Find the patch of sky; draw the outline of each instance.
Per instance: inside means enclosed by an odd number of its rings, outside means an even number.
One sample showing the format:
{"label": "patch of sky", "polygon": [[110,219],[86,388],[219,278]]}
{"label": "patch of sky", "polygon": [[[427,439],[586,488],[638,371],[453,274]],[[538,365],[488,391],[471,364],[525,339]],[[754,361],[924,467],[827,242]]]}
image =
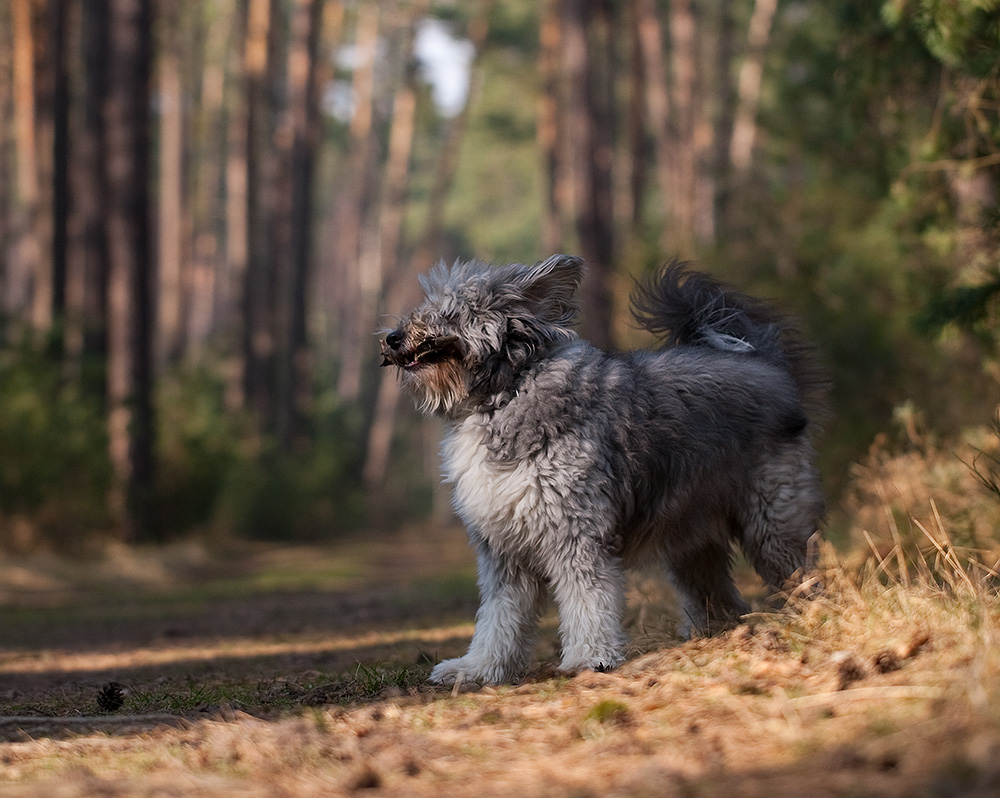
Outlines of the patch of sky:
{"label": "patch of sky", "polygon": [[[420,78],[430,87],[432,99],[439,114],[446,118],[454,117],[463,109],[468,97],[474,47],[469,40],[455,36],[451,25],[443,20],[427,17],[416,22],[412,56],[418,61]],[[323,102],[325,112],[341,121],[348,121],[353,113],[354,103],[352,83],[348,77],[331,80],[324,93]],[[334,58],[336,66],[342,71],[352,72],[359,66],[362,55],[360,49],[353,43],[337,49]],[[386,42],[380,38],[375,51],[376,66],[386,55]]]}

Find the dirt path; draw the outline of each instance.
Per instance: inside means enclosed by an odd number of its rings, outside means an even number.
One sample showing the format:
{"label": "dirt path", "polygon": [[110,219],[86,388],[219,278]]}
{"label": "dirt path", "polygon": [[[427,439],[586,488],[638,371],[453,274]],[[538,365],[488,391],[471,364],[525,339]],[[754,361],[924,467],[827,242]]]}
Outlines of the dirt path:
{"label": "dirt path", "polygon": [[[441,690],[424,684],[432,660],[464,650],[475,608],[474,574],[460,538],[435,539],[417,534],[382,544],[315,549],[263,550],[240,562],[176,566],[172,577],[155,580],[72,576],[54,565],[20,563],[21,600],[7,599],[0,631],[0,794],[16,796],[322,796],[355,794],[413,796],[607,796],[611,795],[840,796],[996,795],[1000,789],[1000,612],[994,592],[954,595],[926,588],[858,583],[833,575],[830,595],[784,616],[763,616],[725,636],[680,644],[669,635],[669,600],[638,582],[631,598],[632,657],[617,673],[558,678],[550,671],[556,644],[550,618],[533,674],[519,686]],[[97,698],[111,681],[119,685],[121,706],[101,709]],[[0,570],[0,591],[12,589],[11,571]],[[34,567],[37,577],[33,593],[26,574]]]}
{"label": "dirt path", "polygon": [[313,685],[359,666],[416,669],[438,650],[459,652],[467,641],[476,601],[473,565],[459,530],[427,540],[414,533],[379,542],[353,541],[330,547],[260,547],[235,557],[206,555],[202,550],[174,550],[163,553],[119,552],[96,569],[44,559],[26,560],[0,568],[0,594],[8,598],[0,613],[0,715],[89,715],[97,711],[96,692],[109,681],[124,684],[130,708],[151,711],[211,708],[224,701],[261,712],[287,705],[271,694],[289,684]]}

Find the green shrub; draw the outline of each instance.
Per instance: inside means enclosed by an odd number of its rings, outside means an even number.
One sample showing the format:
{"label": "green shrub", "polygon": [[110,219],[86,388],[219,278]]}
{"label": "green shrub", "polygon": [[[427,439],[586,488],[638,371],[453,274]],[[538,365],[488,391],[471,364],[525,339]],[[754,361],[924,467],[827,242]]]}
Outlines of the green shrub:
{"label": "green shrub", "polygon": [[215,520],[221,494],[244,457],[245,443],[253,428],[245,414],[227,408],[225,396],[226,384],[218,372],[204,365],[183,370],[162,380],[158,393],[158,450],[157,501],[160,527],[168,538],[206,525]]}
{"label": "green shrub", "polygon": [[311,420],[312,435],[292,452],[283,451],[267,437],[244,441],[244,454],[229,472],[220,499],[218,523],[228,533],[253,540],[292,541],[323,540],[338,532],[355,527],[364,518],[365,506],[364,491],[360,475],[362,443],[360,423],[349,410],[335,404],[325,407],[321,404]]}
{"label": "green shrub", "polygon": [[0,548],[26,549],[42,547],[75,549],[109,532],[111,525],[107,501],[112,482],[102,397],[87,395],[78,382],[64,378],[60,363],[32,345],[25,343],[0,351]]}
{"label": "green shrub", "polygon": [[162,525],[168,536],[211,527],[217,532],[229,536],[259,540],[319,540],[357,523],[363,512],[363,498],[359,474],[360,424],[334,400],[317,399],[309,425],[312,433],[291,451],[282,450],[270,436],[261,432],[248,412],[230,409],[225,398],[226,386],[220,370],[207,365],[182,371],[162,381],[159,397],[159,468],[158,491]]}

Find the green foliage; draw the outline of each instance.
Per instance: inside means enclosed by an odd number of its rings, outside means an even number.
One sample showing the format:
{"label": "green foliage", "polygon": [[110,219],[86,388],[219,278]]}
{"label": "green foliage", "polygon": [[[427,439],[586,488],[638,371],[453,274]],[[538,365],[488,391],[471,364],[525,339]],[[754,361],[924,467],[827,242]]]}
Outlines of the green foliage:
{"label": "green foliage", "polygon": [[217,519],[222,528],[238,536],[261,540],[320,540],[357,525],[364,515],[365,499],[360,476],[361,445],[360,420],[352,409],[344,407],[331,398],[326,404],[321,401],[313,419],[313,436],[292,452],[282,451],[274,441],[263,438],[243,442],[251,452],[235,461],[222,488]]}
{"label": "green foliage", "polygon": [[997,333],[993,311],[1000,297],[1000,274],[983,283],[975,285],[962,285],[937,294],[930,299],[916,319],[919,330],[930,333],[937,333],[950,324],[954,324],[963,329],[980,334],[989,340]]}
{"label": "green foliage", "polygon": [[[224,535],[272,540],[308,540],[328,537],[356,525],[365,511],[359,464],[360,420],[331,399],[318,403],[312,422],[315,435],[292,452],[282,452],[274,442],[262,437],[247,414],[227,406],[225,382],[218,364],[204,364],[162,377],[157,398],[158,433],[155,508],[165,538],[211,530]],[[107,500],[113,484],[102,397],[86,393],[82,380],[67,378],[56,358],[27,342],[0,351],[0,549],[52,548],[65,551],[83,548],[116,536]]]}
{"label": "green foliage", "polygon": [[356,408],[345,407],[330,390],[317,394],[309,423],[311,435],[290,448],[282,448],[275,439],[262,432],[247,412],[233,409],[225,398],[227,389],[219,363],[210,363],[178,373],[165,382],[160,394],[160,425],[158,493],[164,528],[173,535],[210,528],[223,536],[274,541],[324,540],[356,526],[365,514],[365,498],[360,476],[362,421]]}
{"label": "green foliage", "polygon": [[111,486],[111,471],[101,398],[85,395],[78,381],[65,378],[59,363],[40,348],[25,340],[0,352],[0,548],[32,548],[47,545],[71,550],[85,544],[90,536],[107,530],[110,523],[106,500]]}
{"label": "green foliage", "polygon": [[158,501],[161,528],[173,535],[213,521],[219,498],[232,472],[238,467],[243,456],[241,443],[248,437],[252,428],[248,418],[226,407],[224,382],[216,371],[201,365],[161,381],[158,405],[159,439],[158,444]]}
{"label": "green foliage", "polygon": [[[962,199],[963,161],[998,149],[1000,130],[995,110],[996,82],[971,79],[978,67],[968,60],[946,72],[914,15],[919,11],[939,27],[946,26],[947,6],[969,9],[972,3],[899,2],[883,5],[847,0],[797,3],[778,15],[768,53],[767,80],[763,89],[760,121],[763,132],[756,179],[737,200],[744,208],[743,224],[728,231],[714,258],[718,270],[753,291],[776,297],[803,318],[808,336],[819,343],[834,380],[833,414],[822,442],[824,465],[834,491],[844,484],[839,478],[889,422],[894,408],[913,398],[940,431],[951,433],[986,414],[995,385],[984,372],[982,344],[968,338],[933,339],[915,334],[914,319],[928,326],[965,320],[986,340],[991,323],[990,266],[997,252],[989,220]],[[996,3],[979,4],[987,15],[969,11],[974,30],[997,35]],[[984,181],[996,185],[996,174],[983,174]]]}
{"label": "green foliage", "polygon": [[997,56],[1000,51],[1000,0],[888,0],[881,11],[887,23],[894,26],[909,23],[919,31],[929,51],[944,64],[978,76],[994,73],[997,68]]}

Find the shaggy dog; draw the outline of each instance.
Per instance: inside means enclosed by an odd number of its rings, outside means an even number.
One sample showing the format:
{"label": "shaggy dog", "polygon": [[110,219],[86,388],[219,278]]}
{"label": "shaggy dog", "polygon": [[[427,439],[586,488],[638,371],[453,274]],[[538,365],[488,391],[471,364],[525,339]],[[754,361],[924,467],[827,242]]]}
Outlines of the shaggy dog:
{"label": "shaggy dog", "polygon": [[427,300],[383,336],[383,365],[395,366],[423,409],[448,421],[442,450],[445,476],[477,553],[481,603],[468,653],[435,666],[431,681],[507,682],[523,675],[534,646],[538,621],[551,591],[559,610],[563,672],[612,669],[624,660],[625,566],[658,558],[681,597],[685,634],[710,632],[750,611],[732,582],[731,544],[735,540],[764,581],[776,591],[785,588],[808,567],[808,541],[821,523],[823,505],[807,414],[824,387],[809,366],[808,352],[783,321],[760,301],[734,293],[676,260],[633,294],[633,312],[640,324],[663,339],[660,350],[608,354],[578,338],[572,328],[583,267],[581,259],[559,254],[535,265],[440,264],[421,280]]}

